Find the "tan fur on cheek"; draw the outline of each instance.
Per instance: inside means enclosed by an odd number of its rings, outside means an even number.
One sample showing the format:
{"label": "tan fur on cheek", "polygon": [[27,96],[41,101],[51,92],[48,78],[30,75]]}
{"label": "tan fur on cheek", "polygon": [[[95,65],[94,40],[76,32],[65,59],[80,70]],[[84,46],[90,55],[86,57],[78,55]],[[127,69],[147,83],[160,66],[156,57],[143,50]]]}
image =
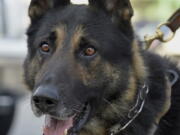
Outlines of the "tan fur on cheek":
{"label": "tan fur on cheek", "polygon": [[112,80],[112,78],[115,79],[119,79],[120,77],[120,70],[118,70],[118,68],[114,65],[115,66],[108,64],[110,63],[106,63],[105,65],[104,63],[104,71],[106,74],[108,78],[109,76]]}
{"label": "tan fur on cheek", "polygon": [[129,83],[128,88],[125,93],[124,93],[122,98],[123,102],[132,102],[133,101],[135,97],[137,92],[137,88],[136,79],[134,75],[133,74],[132,72],[129,79]]}
{"label": "tan fur on cheek", "polygon": [[112,90],[108,92],[113,93],[114,93],[113,89],[111,88],[116,88],[114,87],[118,86],[119,82],[121,78],[120,79],[121,73],[121,72],[120,68],[115,66],[116,65],[112,65],[108,63],[105,63],[103,67],[104,71],[104,75],[105,74],[107,79],[109,80],[106,80],[112,82],[109,84],[109,88]]}
{"label": "tan fur on cheek", "polygon": [[134,41],[132,45],[133,60],[133,64],[134,72],[137,78],[137,79],[144,80],[144,79],[147,75],[147,73],[146,69],[142,56],[140,55],[139,48],[137,41]]}
{"label": "tan fur on cheek", "polygon": [[169,81],[167,76],[166,79],[167,81],[166,86],[166,91],[165,89],[166,94],[165,92],[166,96],[165,99],[166,97],[165,101],[164,106],[163,104],[162,110],[157,116],[155,120],[155,121],[158,125],[160,121],[163,116],[167,113],[170,108],[171,104],[171,91],[172,91],[170,82]]}
{"label": "tan fur on cheek", "polygon": [[83,82],[84,85],[89,86],[93,86],[97,85],[95,84],[99,82],[95,81],[98,79],[98,76],[97,76],[100,71],[102,68],[100,65],[100,57],[98,57],[96,58],[90,62],[90,63],[88,67],[83,66],[79,64],[77,66],[78,71],[80,78]]}
{"label": "tan fur on cheek", "polygon": [[105,126],[106,128],[106,124],[102,121],[96,118],[95,118],[91,120],[90,121],[85,127],[85,130],[81,132],[80,131],[80,135],[106,135],[107,133]]}
{"label": "tan fur on cheek", "polygon": [[[128,87],[122,94],[119,98],[119,99],[114,101],[110,103],[108,103],[109,105],[108,107],[104,109],[103,117],[108,119],[112,119],[116,117],[117,118],[121,118],[125,116],[126,116],[127,110],[128,112],[130,108],[130,104],[133,103],[135,96],[136,98],[137,91],[136,76],[135,76],[133,71],[131,70],[129,75],[126,76],[130,79],[127,79]],[[106,72],[109,71],[108,74],[110,77],[112,82],[111,87],[112,88],[116,87],[118,85],[121,78],[119,77],[121,76],[120,71],[113,66],[112,68],[109,64],[108,66],[105,67],[109,70],[106,70]],[[110,92],[114,93],[114,91],[112,89]],[[114,89],[117,90],[117,88]],[[114,75],[112,74],[115,73]]]}
{"label": "tan fur on cheek", "polygon": [[87,71],[88,70],[83,67],[78,68],[80,69],[80,73],[81,79],[82,80],[84,85],[88,86],[91,85],[90,81],[95,78],[95,75],[92,73],[90,73]]}

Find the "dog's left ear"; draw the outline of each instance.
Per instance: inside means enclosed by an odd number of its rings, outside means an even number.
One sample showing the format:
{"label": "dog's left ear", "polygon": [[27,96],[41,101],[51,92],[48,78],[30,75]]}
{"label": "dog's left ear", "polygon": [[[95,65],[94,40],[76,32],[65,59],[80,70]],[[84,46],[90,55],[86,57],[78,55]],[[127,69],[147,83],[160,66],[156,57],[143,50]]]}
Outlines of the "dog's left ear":
{"label": "dog's left ear", "polygon": [[69,4],[70,4],[70,0],[31,0],[31,2],[29,8],[29,15],[32,21],[33,20],[37,19],[46,13],[49,9],[61,6],[65,6]]}
{"label": "dog's left ear", "polygon": [[131,25],[131,19],[133,15],[133,10],[131,5],[130,0],[89,0],[90,7],[91,6],[95,7],[101,9],[102,9],[108,14],[112,17],[113,24],[114,23],[116,23],[125,33],[126,34],[130,36],[133,32]]}

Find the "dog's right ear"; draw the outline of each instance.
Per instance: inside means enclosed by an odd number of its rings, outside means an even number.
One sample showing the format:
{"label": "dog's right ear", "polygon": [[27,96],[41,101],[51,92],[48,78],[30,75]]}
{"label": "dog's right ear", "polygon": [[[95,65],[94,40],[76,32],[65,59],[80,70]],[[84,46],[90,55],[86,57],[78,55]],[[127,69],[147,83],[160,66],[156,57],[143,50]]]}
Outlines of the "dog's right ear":
{"label": "dog's right ear", "polygon": [[133,30],[131,24],[131,19],[133,15],[133,8],[132,8],[130,0],[89,0],[89,5],[96,8],[104,10],[111,18],[113,23],[117,24],[122,31],[129,37],[133,37]]}
{"label": "dog's right ear", "polygon": [[54,8],[60,6],[65,6],[69,4],[70,4],[70,0],[31,0],[31,2],[29,8],[29,15],[32,21],[33,20],[37,19],[46,13],[47,11],[48,10],[52,8]]}

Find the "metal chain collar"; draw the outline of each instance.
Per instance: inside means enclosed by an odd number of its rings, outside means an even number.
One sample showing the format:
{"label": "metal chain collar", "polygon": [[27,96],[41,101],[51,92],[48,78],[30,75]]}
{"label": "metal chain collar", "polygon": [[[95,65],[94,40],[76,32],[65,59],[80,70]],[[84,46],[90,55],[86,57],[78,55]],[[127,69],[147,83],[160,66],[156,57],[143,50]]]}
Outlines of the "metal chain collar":
{"label": "metal chain collar", "polygon": [[119,133],[125,129],[135,120],[137,116],[141,113],[145,103],[146,98],[149,92],[149,88],[145,83],[142,88],[140,90],[137,97],[136,103],[130,110],[127,116],[127,120],[128,119],[126,123],[121,125],[119,122],[118,124],[113,126],[110,131],[110,135],[115,135]]}

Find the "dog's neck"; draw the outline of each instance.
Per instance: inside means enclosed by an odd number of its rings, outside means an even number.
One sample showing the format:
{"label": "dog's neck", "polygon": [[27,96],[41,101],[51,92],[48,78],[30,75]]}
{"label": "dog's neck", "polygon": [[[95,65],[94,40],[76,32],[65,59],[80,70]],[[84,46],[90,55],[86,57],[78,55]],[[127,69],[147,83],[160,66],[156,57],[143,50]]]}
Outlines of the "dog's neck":
{"label": "dog's neck", "polygon": [[[129,128],[135,127],[133,126],[137,124],[136,119],[142,112],[142,109],[144,109],[144,107],[147,95],[149,91],[149,88],[147,84],[145,82],[143,85],[139,86],[137,91],[136,97],[133,102],[132,104],[120,103],[122,105],[120,106],[119,107],[119,103],[117,104],[118,106],[116,106],[116,104],[109,102],[111,101],[105,100],[105,106],[107,107],[102,106],[100,111],[97,111],[100,113],[97,113],[95,117],[85,126],[84,131],[81,132],[80,135],[92,135],[90,134],[97,135],[123,135],[127,133],[130,135],[129,132]],[[120,102],[122,102],[120,100],[116,102]],[[104,108],[108,108],[107,110]],[[114,112],[115,114],[115,115],[113,114]]]}
{"label": "dog's neck", "polygon": [[[152,135],[156,134],[158,127],[159,121],[162,117],[164,114],[163,112],[167,112],[169,108],[169,107],[157,116],[155,116],[151,110],[152,106],[156,106],[156,104],[152,104],[151,102],[152,100],[150,99],[151,93],[148,94],[150,88],[148,84],[150,83],[143,85],[142,84],[140,88],[139,86],[138,92],[135,99],[132,104],[127,107],[128,105],[118,103],[117,105],[123,105],[121,106],[117,106],[108,101],[106,101],[106,109],[107,107],[109,111],[108,113],[104,106],[102,110],[92,119],[90,123],[88,123],[84,130],[85,132],[80,133],[80,135],[132,135],[140,135],[138,134],[145,135]],[[169,80],[167,78],[166,82],[168,86],[166,88],[167,93],[167,97],[171,96],[168,94],[170,90]],[[113,114],[112,110],[117,111],[116,115]],[[128,118],[128,114],[129,116],[132,112],[132,116],[129,120]],[[170,100],[167,100],[167,102],[170,102]],[[164,103],[164,104],[168,104],[169,103]],[[157,122],[157,118],[158,116],[158,120]],[[127,106],[124,108],[122,107]]]}
{"label": "dog's neck", "polygon": [[110,131],[110,135],[118,135],[116,134],[120,133],[128,127],[140,114],[141,113],[145,103],[148,92],[149,94],[149,89],[146,83],[144,83],[144,84],[138,91],[138,93],[136,101],[134,105],[129,111],[127,114],[126,119],[124,122],[120,123],[119,122],[113,126],[112,127]]}

